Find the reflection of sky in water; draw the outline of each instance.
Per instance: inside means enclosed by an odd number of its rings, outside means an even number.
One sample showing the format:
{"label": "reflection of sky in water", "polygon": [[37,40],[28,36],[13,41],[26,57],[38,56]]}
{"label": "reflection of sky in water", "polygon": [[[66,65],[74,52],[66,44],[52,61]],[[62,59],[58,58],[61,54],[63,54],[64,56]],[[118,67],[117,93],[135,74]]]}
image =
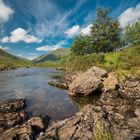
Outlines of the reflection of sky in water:
{"label": "reflection of sky in water", "polygon": [[67,91],[56,88],[51,86],[47,84],[52,78],[47,75],[51,74],[57,70],[50,68],[31,68],[29,69],[20,69],[13,71],[0,73],[0,100],[2,101],[6,99],[15,98],[26,98],[27,100],[28,105],[27,110],[33,114],[34,115],[48,115],[52,117],[54,119],[62,119],[70,116],[74,114],[78,110],[74,103],[72,102],[67,93]]}

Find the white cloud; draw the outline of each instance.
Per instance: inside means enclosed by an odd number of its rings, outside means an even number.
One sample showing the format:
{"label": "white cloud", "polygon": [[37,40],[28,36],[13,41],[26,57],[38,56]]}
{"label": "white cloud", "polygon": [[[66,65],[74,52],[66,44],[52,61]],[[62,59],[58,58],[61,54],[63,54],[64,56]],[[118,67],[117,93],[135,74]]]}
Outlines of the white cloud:
{"label": "white cloud", "polygon": [[10,48],[6,46],[0,46],[0,49],[5,50],[10,50]]}
{"label": "white cloud", "polygon": [[3,0],[0,0],[0,23],[3,23],[8,21],[10,17],[14,12],[11,8],[4,4]]}
{"label": "white cloud", "polygon": [[69,36],[69,37],[73,37],[73,36],[77,35],[80,30],[80,26],[78,25],[76,25],[66,31],[65,34]]}
{"label": "white cloud", "polygon": [[92,24],[91,24],[87,26],[86,27],[81,29],[80,33],[84,34],[85,35],[90,35],[90,31],[91,31]]}
{"label": "white cloud", "polygon": [[9,42],[15,43],[16,42],[23,41],[27,43],[38,43],[42,41],[38,38],[34,36],[29,34],[28,31],[25,30],[21,28],[19,28],[15,29],[15,30],[11,32],[11,36],[7,37],[9,36],[3,37],[1,41],[4,43]]}
{"label": "white cloud", "polygon": [[78,25],[76,25],[66,31],[65,34],[69,37],[74,37],[76,35],[81,34],[86,35],[90,35],[90,29],[92,25],[93,24],[89,24],[89,25],[85,27],[81,27]]}
{"label": "white cloud", "polygon": [[131,7],[127,9],[119,16],[119,20],[121,25],[123,28],[127,26],[129,24],[131,24],[139,19],[140,19],[140,4],[139,4],[135,7]]}
{"label": "white cloud", "polygon": [[65,43],[65,41],[62,41],[54,45],[47,45],[36,48],[37,51],[51,51],[61,48],[63,48],[63,46]]}

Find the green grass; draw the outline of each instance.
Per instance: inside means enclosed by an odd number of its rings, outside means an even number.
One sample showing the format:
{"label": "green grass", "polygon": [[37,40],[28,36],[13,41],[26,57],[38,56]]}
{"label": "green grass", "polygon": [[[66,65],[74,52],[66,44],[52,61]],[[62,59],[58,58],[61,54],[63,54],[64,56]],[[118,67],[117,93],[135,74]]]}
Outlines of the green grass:
{"label": "green grass", "polygon": [[30,61],[24,60],[23,60],[8,53],[0,49],[0,68],[5,67],[23,67],[32,66],[33,65]]}
{"label": "green grass", "polygon": [[96,114],[94,118],[95,124],[94,123],[95,126],[93,136],[93,140],[113,140],[113,136],[103,125],[103,124],[99,118],[98,114]]}
{"label": "green grass", "polygon": [[49,61],[57,61],[61,59],[62,57],[67,56],[70,54],[70,49],[68,48],[62,48],[58,49],[48,53],[48,54],[43,55],[33,60],[34,63],[41,63]]}
{"label": "green grass", "polygon": [[127,78],[133,78],[140,79],[140,46],[138,45],[136,46],[129,47],[118,51],[109,53],[101,54],[95,54],[80,56],[74,56],[70,55],[66,57],[63,57],[61,60],[57,61],[51,61],[44,63],[40,64],[43,66],[46,66],[61,67],[66,70],[69,71],[84,71],[92,67],[93,66],[98,66],[105,69],[109,72],[111,72],[112,71],[117,73],[121,78],[119,79],[124,80]]}

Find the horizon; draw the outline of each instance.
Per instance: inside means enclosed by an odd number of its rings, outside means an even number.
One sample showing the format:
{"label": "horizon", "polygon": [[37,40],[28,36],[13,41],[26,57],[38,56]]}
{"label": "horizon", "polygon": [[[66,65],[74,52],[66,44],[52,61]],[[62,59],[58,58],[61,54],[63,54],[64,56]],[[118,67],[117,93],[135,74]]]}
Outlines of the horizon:
{"label": "horizon", "polygon": [[121,1],[115,0],[113,1],[109,0],[102,2],[102,0],[97,0],[93,2],[93,0],[82,0],[78,1],[72,0],[67,1],[59,0],[46,0],[45,2],[42,0],[30,0],[20,1],[16,0],[12,2],[9,0],[0,0],[0,48],[7,51],[8,53],[31,60],[47,53],[54,50],[61,48],[68,48],[72,45],[74,36],[80,33],[87,35],[90,33],[90,28],[92,23],[96,17],[96,9],[101,7],[102,8],[110,8],[110,17],[116,20],[119,20],[121,27],[123,28],[132,23],[140,19],[140,4],[139,0],[127,0],[127,2],[124,0],[119,0]]}

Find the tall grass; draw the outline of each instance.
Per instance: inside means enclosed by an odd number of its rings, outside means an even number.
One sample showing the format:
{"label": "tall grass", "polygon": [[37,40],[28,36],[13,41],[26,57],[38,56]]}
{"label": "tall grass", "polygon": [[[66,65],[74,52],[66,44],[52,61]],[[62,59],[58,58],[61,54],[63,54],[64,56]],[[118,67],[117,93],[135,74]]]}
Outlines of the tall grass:
{"label": "tall grass", "polygon": [[93,140],[113,140],[113,135],[103,126],[103,122],[102,124],[100,118],[98,114],[96,114],[94,118],[95,124],[95,126],[93,136]]}

